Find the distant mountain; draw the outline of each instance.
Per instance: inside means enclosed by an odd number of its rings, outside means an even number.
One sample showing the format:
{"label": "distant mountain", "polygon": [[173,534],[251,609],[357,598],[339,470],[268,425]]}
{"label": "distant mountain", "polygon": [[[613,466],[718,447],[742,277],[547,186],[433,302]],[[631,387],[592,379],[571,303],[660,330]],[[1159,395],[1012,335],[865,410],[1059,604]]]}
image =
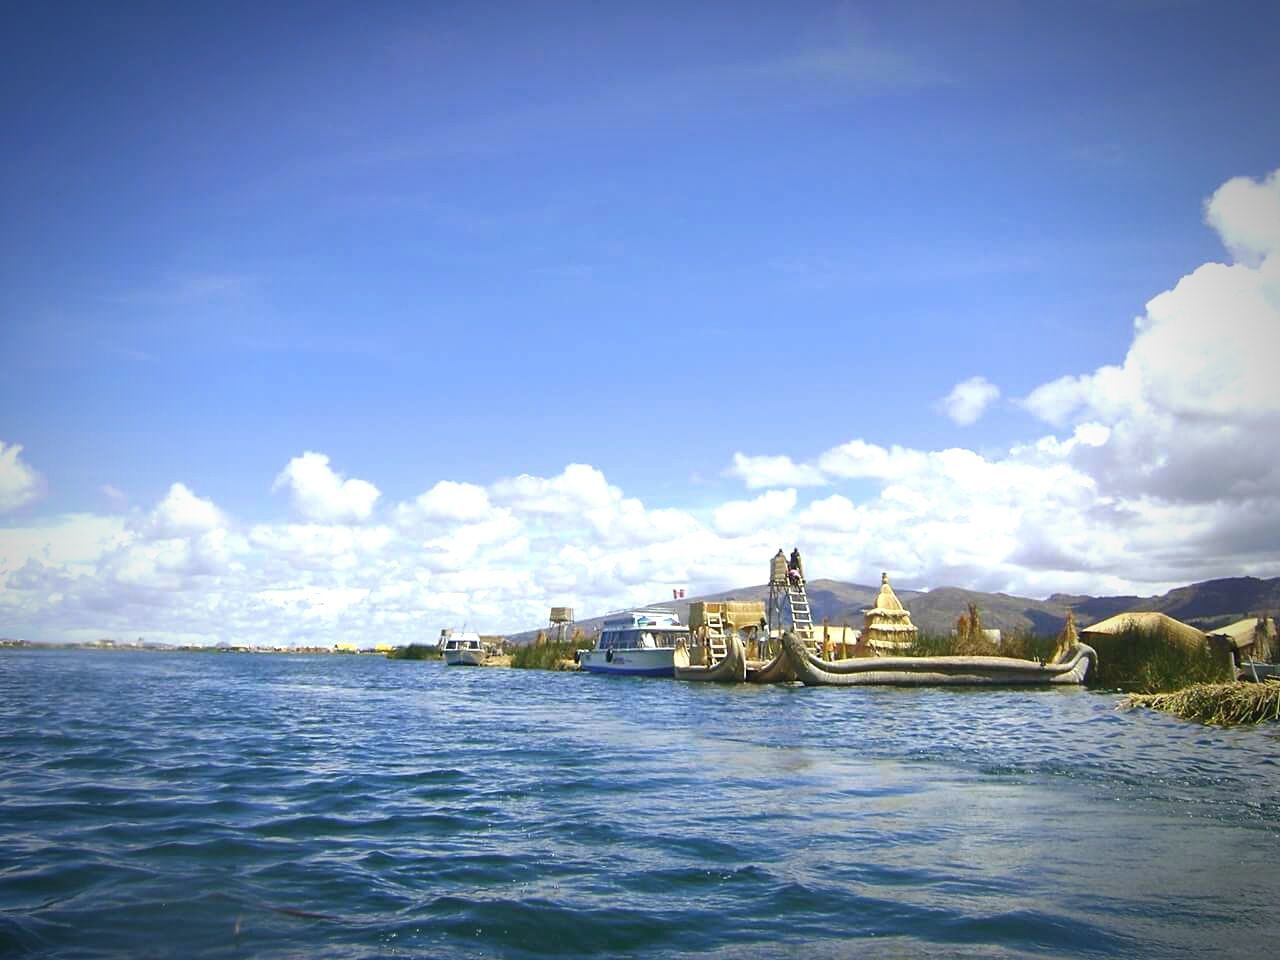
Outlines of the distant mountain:
{"label": "distant mountain", "polygon": [[[1059,594],[1041,600],[948,587],[926,591],[896,590],[916,626],[929,633],[948,633],[970,603],[977,605],[985,626],[1008,632],[1028,632],[1043,635],[1058,633],[1064,624],[1068,609],[1073,609],[1081,627],[1122,612],[1157,611],[1206,629],[1259,613],[1274,614],[1280,610],[1280,578],[1264,579],[1247,577],[1212,580],[1180,587],[1158,597],[1117,596],[1111,597]],[[807,583],[815,623],[862,625],[862,611],[872,605],[880,588],[818,578]],[[683,600],[655,603],[650,606],[676,611],[686,623],[691,602],[737,599],[767,601],[768,585],[758,585]],[[599,630],[605,616],[579,620],[576,625],[589,635]],[[536,638],[537,628],[509,636],[510,641],[523,644]]]}
{"label": "distant mountain", "polygon": [[1212,580],[1175,589],[1154,600],[1155,605],[1146,608],[1161,611],[1174,618],[1199,625],[1217,625],[1221,622],[1230,622],[1263,612],[1273,612],[1280,608],[1280,577],[1266,580],[1251,577]]}

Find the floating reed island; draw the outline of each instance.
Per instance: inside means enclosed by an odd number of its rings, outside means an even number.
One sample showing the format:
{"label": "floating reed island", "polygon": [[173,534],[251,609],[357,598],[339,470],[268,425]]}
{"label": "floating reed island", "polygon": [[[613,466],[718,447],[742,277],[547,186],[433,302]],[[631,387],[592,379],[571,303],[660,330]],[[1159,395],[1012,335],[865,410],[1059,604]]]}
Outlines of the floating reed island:
{"label": "floating reed island", "polygon": [[1183,719],[1214,725],[1230,726],[1280,720],[1280,682],[1244,682],[1215,683],[1196,684],[1173,693],[1131,694],[1118,705],[1123,711],[1144,708],[1162,711]]}
{"label": "floating reed island", "polygon": [[692,600],[686,626],[674,610],[649,608],[609,616],[591,642],[573,620],[571,608],[553,607],[549,627],[513,654],[511,666],[559,670],[585,668],[591,672],[667,677],[696,682],[802,683],[811,686],[964,686],[1035,687],[1089,686],[1129,694],[1120,707],[1162,709],[1176,716],[1218,724],[1252,723],[1280,719],[1280,683],[1257,683],[1280,673],[1280,647],[1274,621],[1263,617],[1243,619],[1205,632],[1156,611],[1126,612],[1080,628],[1071,609],[1058,636],[1009,635],[984,627],[979,610],[971,603],[948,636],[919,630],[885,574],[859,629],[815,623],[801,556],[797,548],[789,557],[780,550],[771,558],[767,600]]}

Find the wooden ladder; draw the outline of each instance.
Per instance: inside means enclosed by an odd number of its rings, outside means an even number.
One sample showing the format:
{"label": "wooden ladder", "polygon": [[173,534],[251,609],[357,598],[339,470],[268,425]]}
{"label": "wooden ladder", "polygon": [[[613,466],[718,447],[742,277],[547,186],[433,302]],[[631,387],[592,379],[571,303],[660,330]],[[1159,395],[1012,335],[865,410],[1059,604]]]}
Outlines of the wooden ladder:
{"label": "wooden ladder", "polygon": [[794,633],[809,647],[814,650],[816,643],[810,605],[804,581],[801,577],[798,581],[787,583],[787,593],[791,614]]}
{"label": "wooden ladder", "polygon": [[727,655],[727,643],[722,616],[718,613],[707,613],[705,617],[706,637],[708,647],[709,665],[717,663]]}

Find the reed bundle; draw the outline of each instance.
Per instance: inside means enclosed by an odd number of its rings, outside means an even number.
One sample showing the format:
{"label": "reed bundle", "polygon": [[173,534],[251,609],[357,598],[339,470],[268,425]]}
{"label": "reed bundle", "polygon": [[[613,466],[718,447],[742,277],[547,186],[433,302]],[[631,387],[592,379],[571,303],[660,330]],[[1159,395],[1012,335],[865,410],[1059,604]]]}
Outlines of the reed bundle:
{"label": "reed bundle", "polygon": [[1228,726],[1280,720],[1280,683],[1200,683],[1172,693],[1131,694],[1118,705],[1120,709],[1149,708],[1169,713],[1180,718],[1213,725]]}

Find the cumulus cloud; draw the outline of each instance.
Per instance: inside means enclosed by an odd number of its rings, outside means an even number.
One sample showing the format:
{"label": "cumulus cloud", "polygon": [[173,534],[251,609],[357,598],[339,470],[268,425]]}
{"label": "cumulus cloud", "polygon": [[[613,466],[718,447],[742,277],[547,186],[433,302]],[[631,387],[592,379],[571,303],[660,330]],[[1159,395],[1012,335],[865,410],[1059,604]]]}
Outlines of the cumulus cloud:
{"label": "cumulus cloud", "polygon": [[490,516],[493,509],[486,488],[473,484],[442,480],[410,503],[400,505],[396,511],[398,519],[405,523],[411,523],[417,520],[440,521],[461,521],[472,522],[482,520]]}
{"label": "cumulus cloud", "polygon": [[785,490],[770,490],[751,500],[728,501],[714,510],[714,526],[720,533],[730,536],[741,536],[768,528],[787,516],[795,507],[797,500],[797,492],[793,487]]}
{"label": "cumulus cloud", "polygon": [[1090,373],[1067,375],[1036,388],[1023,402],[1027,409],[1054,426],[1066,427],[1090,420],[1109,428],[1109,442],[1078,452],[1077,463],[1115,494],[1146,494],[1176,501],[1209,501],[1253,496],[1280,488],[1280,464],[1259,438],[1280,435],[1280,382],[1276,359],[1280,354],[1280,180],[1275,172],[1260,181],[1237,177],[1220,187],[1206,204],[1206,219],[1239,262],[1204,264],[1149,301],[1134,323],[1134,337],[1122,364],[1104,366]]}
{"label": "cumulus cloud", "polygon": [[621,498],[621,492],[607,482],[603,473],[590,465],[575,463],[567,466],[562,473],[554,477],[544,478],[525,474],[493,484],[492,493],[497,501],[524,512],[544,514],[570,514],[590,509],[604,507]]}
{"label": "cumulus cloud", "polygon": [[309,451],[292,459],[275,479],[272,490],[288,489],[296,509],[307,519],[322,522],[354,522],[368,519],[381,493],[372,483],[356,478],[345,479],[331,468],[329,457],[323,454]]}
{"label": "cumulus cloud", "polygon": [[938,401],[941,411],[958,425],[965,426],[975,423],[992,403],[1001,396],[999,388],[981,376],[975,376],[956,384],[947,396]]}
{"label": "cumulus cloud", "polygon": [[789,456],[773,455],[749,456],[740,452],[735,452],[731,466],[725,471],[725,475],[741,479],[749,489],[790,486],[797,487],[822,485],[828,482],[822,471],[813,465],[795,463]]}
{"label": "cumulus cloud", "polygon": [[1226,246],[1237,260],[1256,265],[1261,259],[1280,252],[1280,170],[1275,170],[1259,182],[1248,177],[1235,177],[1223,184],[1205,204],[1205,219],[1219,234]]}
{"label": "cumulus cloud", "polygon": [[36,499],[40,491],[40,475],[21,459],[22,445],[10,444],[0,441],[0,512],[12,510],[31,502]]}
{"label": "cumulus cloud", "polygon": [[[324,454],[309,452],[288,462],[274,486],[288,491],[303,522],[243,523],[184,483],[174,483],[159,503],[121,515],[42,518],[0,528],[0,619],[9,631],[43,640],[109,635],[203,642],[252,639],[283,643],[329,643],[354,637],[405,644],[464,621],[481,630],[511,630],[541,623],[550,604],[567,604],[589,614],[662,599],[673,586],[708,592],[764,581],[767,560],[778,547],[800,544],[812,575],[871,583],[885,569],[903,586],[955,585],[1040,596],[1053,592],[1148,593],[1211,576],[1280,574],[1280,476],[1270,438],[1280,435],[1280,396],[1267,369],[1279,355],[1280,249],[1272,213],[1277,175],[1232,181],[1213,194],[1204,211],[1234,260],[1202,265],[1147,303],[1125,355],[1093,371],[1067,370],[1020,401],[1047,424],[1033,437],[999,452],[890,446],[857,436],[801,461],[794,451],[740,452],[726,470],[752,493],[695,510],[630,497],[597,467],[577,462],[550,476],[523,474],[484,485],[441,478],[376,519],[378,489],[335,472]],[[13,446],[0,445],[0,507],[29,502],[38,481]],[[974,394],[959,421],[993,400],[995,387],[976,377],[956,386]]]}
{"label": "cumulus cloud", "polygon": [[180,535],[187,532],[203,532],[215,529],[224,524],[223,513],[209,500],[198,497],[182,483],[173,483],[163,500],[152,511],[150,519],[156,530],[169,535]]}

